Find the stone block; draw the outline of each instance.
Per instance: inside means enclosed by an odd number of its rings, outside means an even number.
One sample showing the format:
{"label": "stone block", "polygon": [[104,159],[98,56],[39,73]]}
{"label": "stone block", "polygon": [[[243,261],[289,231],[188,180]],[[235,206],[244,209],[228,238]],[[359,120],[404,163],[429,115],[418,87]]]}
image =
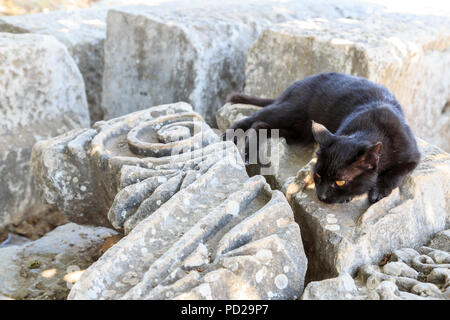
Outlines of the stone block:
{"label": "stone block", "polygon": [[30,208],[41,203],[35,193],[29,163],[32,146],[37,141],[55,136],[76,128],[89,126],[89,116],[82,76],[66,48],[52,36],[33,35],[29,34],[17,35],[6,33],[0,33],[0,107],[0,134],[2,141],[0,148],[0,174],[2,178],[2,183],[0,187],[0,227],[20,221]]}

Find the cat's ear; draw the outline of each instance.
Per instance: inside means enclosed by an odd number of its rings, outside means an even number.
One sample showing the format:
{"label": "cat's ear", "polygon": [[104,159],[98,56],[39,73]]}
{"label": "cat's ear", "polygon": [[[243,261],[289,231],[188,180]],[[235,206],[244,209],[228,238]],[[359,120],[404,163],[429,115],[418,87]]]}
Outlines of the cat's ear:
{"label": "cat's ear", "polygon": [[382,142],[378,142],[366,148],[365,147],[364,153],[362,155],[354,164],[360,168],[361,168],[365,170],[370,170],[376,168],[378,165],[379,159],[381,154]]}
{"label": "cat's ear", "polygon": [[315,140],[321,147],[327,145],[334,136],[325,126],[314,121],[312,121],[312,132]]}

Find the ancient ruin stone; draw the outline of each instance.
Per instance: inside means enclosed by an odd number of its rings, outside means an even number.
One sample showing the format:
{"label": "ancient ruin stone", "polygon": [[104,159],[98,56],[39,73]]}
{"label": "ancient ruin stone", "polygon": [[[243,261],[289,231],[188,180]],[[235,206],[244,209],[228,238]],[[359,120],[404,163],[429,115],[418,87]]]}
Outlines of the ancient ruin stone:
{"label": "ancient ruin stone", "polygon": [[242,162],[229,157],[216,162],[194,182],[179,192],[139,224],[123,239],[113,247],[83,274],[71,291],[68,299],[294,299],[299,297],[302,291],[307,262],[304,254],[299,227],[294,221],[292,211],[281,191],[272,191],[261,175],[248,179]]}
{"label": "ancient ruin stone", "polygon": [[448,100],[450,96],[450,78],[443,70],[450,70],[450,25],[448,19],[437,17],[390,15],[365,19],[327,19],[319,18],[288,22],[271,27],[262,32],[257,41],[249,53],[247,62],[245,91],[249,94],[265,97],[276,97],[292,83],[314,74],[333,71],[362,76],[384,85],[393,92],[403,107],[406,118],[416,135],[450,152],[450,111]]}
{"label": "ancient ruin stone", "polygon": [[89,126],[89,116],[83,81],[80,72],[64,46],[53,37],[38,35],[17,35],[5,33],[0,33],[0,107],[0,134],[2,141],[0,148],[0,174],[2,181],[0,188],[0,228],[9,224],[19,222],[32,207],[37,206],[40,202],[34,191],[33,183],[29,167],[29,162],[32,146],[36,141],[58,135],[75,128],[85,127]]}
{"label": "ancient ruin stone", "polygon": [[309,266],[308,275],[311,279],[318,280],[335,276],[343,272],[354,274],[358,266],[380,260],[386,252],[405,247],[422,245],[435,233],[445,228],[450,222],[450,156],[442,150],[419,139],[418,144],[422,157],[421,162],[401,187],[394,190],[391,195],[372,205],[367,201],[367,195],[361,196],[346,204],[326,204],[318,200],[315,193],[311,170],[314,160],[307,166],[298,172],[297,176],[286,183],[283,189],[293,208],[296,218],[302,229],[302,234],[305,245],[308,249]]}
{"label": "ancient ruin stone", "polygon": [[158,208],[179,190],[184,188],[195,180],[197,175],[207,170],[216,161],[228,153],[237,154],[232,143],[217,143],[219,138],[197,113],[193,112],[190,104],[179,103],[154,107],[119,118],[108,121],[97,122],[93,129],[77,130],[53,139],[37,143],[33,149],[32,164],[34,175],[43,197],[48,203],[56,205],[72,221],[84,224],[111,225],[127,232],[140,221]]}
{"label": "ancient ruin stone", "polygon": [[224,104],[226,95],[233,91],[242,91],[245,79],[244,74],[247,54],[262,29],[270,24],[323,14],[335,18],[354,14],[358,16],[367,16],[370,8],[354,4],[350,6],[337,3],[333,6],[324,1],[274,1],[263,0],[253,3],[244,3],[240,0],[233,3],[202,2],[202,4],[164,5],[152,7],[129,7],[109,11],[107,21],[107,38],[105,44],[105,67],[102,103],[106,120],[154,105],[169,103],[176,101],[186,101],[193,105],[196,112],[203,116],[208,124],[215,126],[215,111]]}
{"label": "ancient ruin stone", "polygon": [[350,299],[358,294],[357,288],[353,279],[348,273],[343,273],[337,277],[324,280],[320,281],[313,281],[308,284],[305,289],[302,295],[301,300],[339,300]]}
{"label": "ancient ruin stone", "polygon": [[249,178],[237,149],[232,142],[223,142],[187,103],[177,103],[154,107],[119,118],[96,123],[94,129],[76,130],[51,140],[39,142],[33,149],[32,167],[43,195],[48,202],[55,204],[73,221],[98,224],[111,224],[117,229],[123,229],[128,235],[109,250],[102,260],[82,277],[82,281],[73,291],[70,298],[77,299],[154,299],[179,298],[202,299],[270,298],[277,299],[298,298],[302,291],[307,261],[303,249],[299,226],[294,222],[292,210],[281,192],[271,190],[262,176]]}
{"label": "ancient ruin stone", "polygon": [[74,281],[78,279],[79,275],[101,255],[101,244],[108,238],[118,233],[113,230],[101,227],[80,226],[73,223],[69,223],[55,229],[40,239],[23,244],[4,247],[0,248],[0,294],[15,299],[65,299]]}
{"label": "ancient ruin stone", "polygon": [[448,230],[436,234],[427,246],[418,247],[417,251],[411,248],[403,248],[395,250],[389,254],[389,262],[381,266],[368,264],[360,267],[356,278],[352,279],[348,274],[344,273],[338,277],[309,283],[303,294],[302,299],[306,300],[315,299],[365,299],[398,300],[402,299],[411,300],[428,299],[426,300],[443,299],[450,300],[450,252],[441,250],[433,246],[438,242],[443,233],[448,233]]}
{"label": "ancient ruin stone", "polygon": [[76,63],[84,79],[87,99],[88,103],[91,123],[98,121],[103,119],[103,113],[101,109],[101,100],[103,72],[104,41],[106,37],[106,9],[84,9],[86,10],[63,11],[56,11],[45,13],[34,14],[25,16],[0,17],[0,32],[19,33],[33,33],[53,36],[65,45]]}

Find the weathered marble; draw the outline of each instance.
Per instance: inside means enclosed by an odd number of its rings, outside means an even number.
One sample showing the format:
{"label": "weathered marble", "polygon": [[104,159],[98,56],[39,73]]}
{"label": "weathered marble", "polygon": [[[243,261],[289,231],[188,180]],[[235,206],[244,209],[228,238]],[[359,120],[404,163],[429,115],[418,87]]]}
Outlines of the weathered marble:
{"label": "weathered marble", "polygon": [[450,70],[450,22],[445,17],[384,14],[385,15],[362,19],[330,19],[326,17],[307,19],[300,21],[291,21],[270,27],[263,31],[249,53],[247,58],[245,91],[249,94],[265,97],[276,97],[293,82],[318,73],[335,71],[365,77],[384,85],[395,94],[403,108],[406,118],[416,135],[450,152],[450,110],[449,106],[450,88],[450,78],[444,70]]}
{"label": "weathered marble", "polygon": [[281,191],[272,191],[261,175],[248,179],[242,160],[238,162],[233,158],[226,157],[216,162],[194,182],[176,194],[151,215],[141,222],[123,239],[113,247],[83,274],[71,291],[68,299],[296,299],[302,293],[307,261],[303,249],[299,226],[295,223],[292,211]]}
{"label": "weathered marble", "polygon": [[388,259],[379,265],[364,265],[360,267],[356,278],[352,279],[348,274],[344,273],[334,278],[309,283],[302,296],[303,300],[320,299],[346,299],[393,300],[420,300],[425,299],[429,300],[442,299],[450,300],[450,252],[441,250],[434,247],[438,240],[446,230],[435,235],[427,246],[418,247],[417,251],[411,248],[403,248],[392,251],[387,255]]}
{"label": "weathered marble", "polygon": [[299,171],[296,177],[288,180],[283,189],[294,210],[296,221],[300,224],[305,245],[308,249],[309,268],[308,279],[317,280],[335,276],[343,272],[354,275],[358,266],[380,260],[385,253],[403,247],[423,245],[435,233],[444,229],[450,224],[450,156],[442,150],[419,139],[418,143],[422,156],[421,162],[401,187],[394,190],[391,195],[370,206],[366,195],[361,196],[346,204],[326,204],[319,201],[315,193],[311,170],[314,159],[310,164]]}
{"label": "weathered marble", "polygon": [[193,112],[191,106],[185,103],[177,103],[150,108],[108,121],[97,122],[93,129],[77,130],[53,139],[37,143],[34,148],[31,162],[36,181],[43,197],[48,203],[56,205],[72,221],[83,224],[112,225],[119,229],[125,228],[126,232],[139,221],[158,208],[174,194],[194,181],[197,175],[207,170],[212,164],[228,153],[237,154],[232,143],[217,143],[219,138],[197,113]]}
{"label": "weathered marble", "polygon": [[1,138],[0,153],[0,175],[2,179],[0,186],[0,227],[13,223],[19,222],[29,211],[33,206],[37,206],[40,202],[35,193],[29,163],[32,146],[36,141],[58,135],[73,129],[89,126],[89,116],[83,81],[82,77],[75,63],[64,46],[53,37],[38,35],[17,35],[6,33],[0,33],[0,100],[0,134]]}
{"label": "weathered marble", "polygon": [[101,103],[103,72],[104,41],[106,37],[106,19],[107,9],[82,9],[84,10],[58,11],[20,16],[0,17],[0,32],[19,33],[33,33],[53,36],[66,46],[77,65],[84,79],[87,99],[88,103],[91,123],[98,121],[103,119],[103,112],[101,109]]}
{"label": "weathered marble", "polygon": [[0,248],[0,294],[15,299],[66,299],[70,289],[81,273],[101,255],[101,246],[107,238],[118,233],[113,230],[101,227],[80,226],[73,223],[69,223],[55,229],[38,240],[24,244],[8,246]]}

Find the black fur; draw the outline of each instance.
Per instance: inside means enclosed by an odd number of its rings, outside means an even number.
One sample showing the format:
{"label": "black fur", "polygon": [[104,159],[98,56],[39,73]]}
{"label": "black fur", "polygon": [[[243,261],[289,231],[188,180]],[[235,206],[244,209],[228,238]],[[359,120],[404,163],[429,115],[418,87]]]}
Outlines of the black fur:
{"label": "black fur", "polygon": [[[285,136],[288,142],[295,140],[308,143],[315,141],[319,143],[318,160],[314,170],[314,177],[318,199],[328,203],[349,202],[354,196],[369,192],[369,201],[373,203],[389,195],[418,164],[421,159],[413,133],[406,123],[400,105],[389,90],[364,78],[336,73],[325,73],[306,78],[293,84],[274,100],[251,97],[241,94],[234,94],[227,100],[233,103],[248,103],[265,107],[235,124],[231,129],[280,129],[280,136]],[[340,184],[344,181],[342,186],[337,186],[336,181]]]}

